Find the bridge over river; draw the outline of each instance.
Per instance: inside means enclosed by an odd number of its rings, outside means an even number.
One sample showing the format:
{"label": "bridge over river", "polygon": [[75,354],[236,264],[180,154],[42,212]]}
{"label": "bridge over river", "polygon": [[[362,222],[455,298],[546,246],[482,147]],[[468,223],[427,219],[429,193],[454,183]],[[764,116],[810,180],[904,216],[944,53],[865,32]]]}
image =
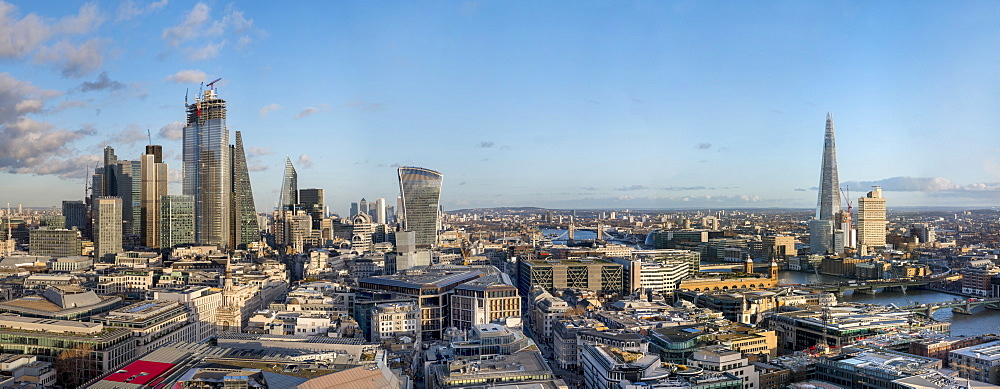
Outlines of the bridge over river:
{"label": "bridge over river", "polygon": [[927,303],[896,307],[902,310],[907,310],[915,312],[924,316],[931,317],[935,311],[946,308],[951,308],[953,313],[971,315],[973,309],[979,307],[984,307],[988,309],[1000,310],[1000,298],[993,298],[987,299],[974,298],[957,300],[949,302]]}
{"label": "bridge over river", "polygon": [[835,283],[801,284],[782,284],[777,286],[782,287],[795,287],[828,292],[843,294],[848,291],[859,293],[874,294],[881,290],[884,291],[899,291],[906,292],[907,288],[921,288],[939,282],[935,279],[929,279],[913,280],[899,279],[897,280],[851,281]]}

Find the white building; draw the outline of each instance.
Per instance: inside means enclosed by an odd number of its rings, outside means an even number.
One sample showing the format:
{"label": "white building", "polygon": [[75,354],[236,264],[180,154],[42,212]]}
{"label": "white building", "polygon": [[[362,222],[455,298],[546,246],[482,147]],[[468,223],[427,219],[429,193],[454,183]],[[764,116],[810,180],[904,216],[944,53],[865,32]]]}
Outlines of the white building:
{"label": "white building", "polygon": [[742,379],[744,389],[760,389],[759,375],[754,366],[749,363],[748,359],[744,358],[741,352],[730,349],[724,346],[708,346],[694,352],[687,362],[689,366],[699,367],[710,372],[725,372],[730,373]]}
{"label": "white building", "polygon": [[371,338],[373,341],[392,338],[398,336],[405,335],[416,336],[420,330],[420,310],[414,303],[385,303],[376,305],[372,310]]}
{"label": "white building", "polygon": [[857,228],[858,246],[862,255],[866,255],[870,249],[877,248],[883,248],[886,244],[886,199],[882,197],[882,191],[880,186],[873,186],[873,190],[867,193],[867,197],[862,197],[858,199],[858,221]]}
{"label": "white building", "polygon": [[195,325],[195,341],[201,341],[217,335],[216,313],[222,304],[222,293],[217,289],[210,288],[206,286],[192,286],[188,287],[152,290],[152,298],[158,300],[179,302],[189,307],[191,318]]}

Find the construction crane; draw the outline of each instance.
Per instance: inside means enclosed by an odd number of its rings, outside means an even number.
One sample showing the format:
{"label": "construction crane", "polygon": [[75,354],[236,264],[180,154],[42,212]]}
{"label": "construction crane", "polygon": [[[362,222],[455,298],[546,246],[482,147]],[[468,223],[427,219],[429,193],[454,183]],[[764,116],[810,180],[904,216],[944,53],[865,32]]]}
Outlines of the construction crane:
{"label": "construction crane", "polygon": [[846,190],[845,191],[841,191],[842,196],[847,203],[848,215],[850,215],[852,211],[853,207],[853,203],[850,199],[849,190],[849,186],[845,185]]}
{"label": "construction crane", "polygon": [[218,78],[214,80],[207,84],[205,85],[207,86],[211,89],[214,90],[214,84],[222,79],[223,78]]}

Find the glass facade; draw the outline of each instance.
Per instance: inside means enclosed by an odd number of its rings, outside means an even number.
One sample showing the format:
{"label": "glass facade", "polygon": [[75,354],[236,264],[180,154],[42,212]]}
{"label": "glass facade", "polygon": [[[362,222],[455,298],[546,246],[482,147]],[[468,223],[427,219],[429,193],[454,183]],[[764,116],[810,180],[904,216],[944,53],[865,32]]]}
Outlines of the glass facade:
{"label": "glass facade", "polygon": [[193,196],[195,201],[195,242],[202,244],[228,246],[230,238],[230,197],[231,183],[229,134],[226,124],[226,102],[216,96],[214,89],[209,89],[193,104],[187,105],[187,122],[183,132],[183,194]]}
{"label": "glass facade", "polygon": [[232,148],[232,185],[231,189],[232,197],[232,219],[231,231],[233,238],[230,246],[239,249],[245,249],[247,245],[260,240],[260,229],[257,218],[241,132],[235,131],[235,144]]}
{"label": "glass facade", "polygon": [[435,171],[419,167],[411,167],[406,166],[398,168],[398,172],[403,211],[403,230],[412,231],[415,235],[414,240],[416,248],[429,248],[436,244],[439,207],[443,175]]}
{"label": "glass facade", "polygon": [[161,204],[161,245],[165,248],[172,248],[180,245],[191,244],[195,243],[195,204],[193,196],[185,195],[167,195],[161,197],[160,206]]}

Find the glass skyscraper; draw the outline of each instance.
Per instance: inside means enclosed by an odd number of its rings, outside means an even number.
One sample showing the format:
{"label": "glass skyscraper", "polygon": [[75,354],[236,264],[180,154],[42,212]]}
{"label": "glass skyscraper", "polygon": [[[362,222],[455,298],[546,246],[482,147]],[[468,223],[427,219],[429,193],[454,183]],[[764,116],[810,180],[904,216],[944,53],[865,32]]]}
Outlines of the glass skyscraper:
{"label": "glass skyscraper", "polygon": [[419,167],[403,166],[398,169],[398,174],[402,201],[403,231],[413,231],[415,248],[426,249],[436,244],[439,206],[443,175],[435,171]]}
{"label": "glass skyscraper", "polygon": [[189,195],[165,195],[160,198],[159,204],[161,208],[160,213],[161,220],[160,225],[160,242],[162,247],[167,248],[172,248],[180,245],[191,244],[195,243],[195,204],[194,197]]}
{"label": "glass skyscraper", "polygon": [[235,131],[235,145],[231,146],[232,166],[232,185],[231,189],[232,199],[232,205],[231,230],[232,238],[230,243],[231,247],[238,249],[245,249],[247,245],[260,240],[260,229],[256,213],[245,152],[240,131]]}
{"label": "glass skyscraper", "polygon": [[832,253],[839,253],[843,251],[843,242],[838,243],[835,218],[841,209],[841,203],[834,132],[833,116],[828,112],[826,124],[824,147],[822,160],[821,177],[815,218],[809,222],[810,234],[810,251],[815,254]]}
{"label": "glass skyscraper", "polygon": [[226,124],[226,101],[217,97],[215,89],[208,89],[192,104],[187,105],[187,120],[183,132],[183,194],[193,196],[195,203],[195,239],[197,243],[227,247],[230,242],[231,204],[231,168],[229,134]]}
{"label": "glass skyscraper", "polygon": [[299,201],[298,198],[297,173],[289,158],[286,156],[286,161],[280,194],[279,204],[283,210],[294,210]]}

